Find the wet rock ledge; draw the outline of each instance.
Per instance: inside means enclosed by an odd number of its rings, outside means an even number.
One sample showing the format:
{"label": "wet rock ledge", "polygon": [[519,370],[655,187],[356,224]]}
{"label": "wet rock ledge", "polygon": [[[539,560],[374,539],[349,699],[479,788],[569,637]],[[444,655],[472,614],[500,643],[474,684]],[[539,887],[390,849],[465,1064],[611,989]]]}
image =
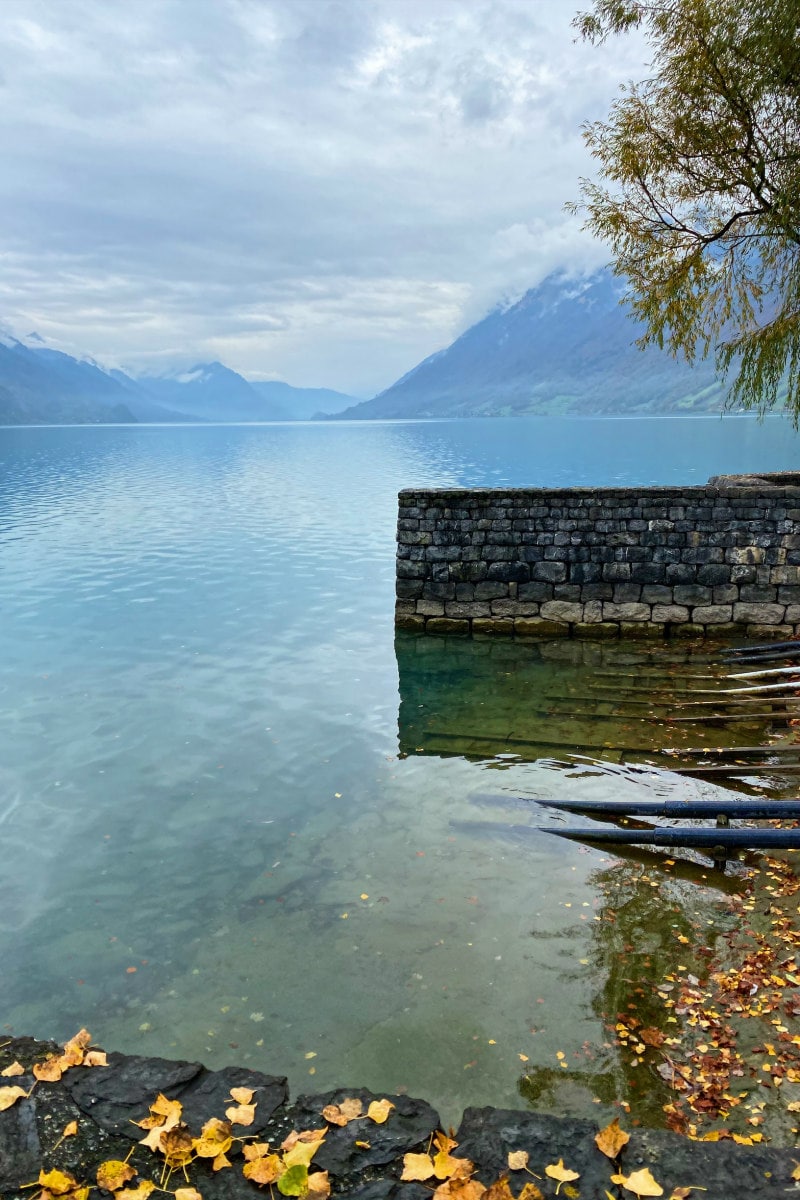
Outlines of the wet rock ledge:
{"label": "wet rock ledge", "polygon": [[[57,1168],[93,1185],[98,1165],[108,1159],[125,1159],[144,1133],[135,1123],[145,1117],[158,1092],[182,1102],[184,1119],[195,1136],[210,1117],[224,1117],[231,1087],[254,1089],[255,1121],[244,1132],[277,1147],[291,1131],[323,1128],[322,1108],[356,1096],[366,1105],[379,1097],[359,1087],[289,1099],[286,1079],[235,1066],[212,1072],[198,1063],[108,1053],[108,1067],[70,1068],[57,1083],[38,1082],[31,1096],[0,1112],[0,1197],[4,1200],[31,1200],[40,1170]],[[456,1133],[457,1155],[475,1162],[475,1178],[488,1186],[507,1173],[515,1197],[532,1176],[523,1171],[508,1172],[508,1152],[526,1150],[544,1198],[556,1195],[557,1182],[544,1176],[544,1166],[561,1160],[580,1175],[568,1192],[562,1183],[559,1194],[583,1200],[632,1199],[634,1193],[608,1181],[614,1168],[594,1146],[595,1124],[525,1111],[497,1110],[489,1107],[467,1109]],[[649,1167],[668,1200],[675,1188],[704,1188],[689,1195],[707,1200],[759,1200],[762,1196],[800,1196],[800,1182],[792,1179],[799,1155],[797,1150],[694,1142],[668,1132],[631,1130],[631,1140],[621,1153],[620,1170],[626,1175]],[[430,1200],[434,1186],[400,1181],[405,1152],[427,1152],[431,1134],[440,1127],[438,1114],[424,1101],[397,1095],[390,1097],[395,1107],[385,1125],[357,1121],[342,1128],[332,1126],[314,1158],[313,1170],[328,1171],[333,1195],[363,1200]],[[280,1198],[275,1188],[259,1188],[242,1176],[242,1159],[232,1154],[233,1166],[213,1174],[208,1160],[194,1160],[189,1169],[190,1185],[177,1170],[168,1187],[194,1186],[205,1200],[251,1200],[260,1193]],[[55,1044],[19,1037],[0,1046],[0,1071],[17,1061],[28,1068],[60,1050]],[[145,1147],[136,1147],[131,1160],[141,1179],[159,1182],[162,1161]],[[35,1078],[29,1073],[0,1081],[30,1090]],[[56,1145],[66,1125],[78,1122],[78,1133]],[[96,1187],[91,1196],[111,1196]]]}

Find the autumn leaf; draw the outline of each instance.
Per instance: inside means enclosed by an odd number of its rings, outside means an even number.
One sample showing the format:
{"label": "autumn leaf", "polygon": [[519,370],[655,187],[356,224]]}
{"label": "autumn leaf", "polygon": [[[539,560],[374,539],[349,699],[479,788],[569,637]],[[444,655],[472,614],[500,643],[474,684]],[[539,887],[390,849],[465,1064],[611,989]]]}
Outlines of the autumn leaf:
{"label": "autumn leaf", "polygon": [[60,1060],[64,1069],[81,1064],[84,1060],[86,1048],[91,1040],[91,1036],[87,1030],[81,1029],[76,1035],[65,1043]]}
{"label": "autumn leaf", "polygon": [[194,1140],[194,1151],[201,1158],[215,1158],[219,1155],[224,1155],[231,1147],[233,1138],[231,1124],[212,1117],[203,1125],[200,1137]]}
{"label": "autumn leaf", "polygon": [[[268,1154],[263,1157],[259,1156],[246,1163],[243,1168],[244,1177],[261,1186],[275,1182],[284,1170],[279,1154]],[[253,1147],[245,1147],[245,1155],[248,1149]]]}
{"label": "autumn leaf", "polygon": [[0,1087],[0,1112],[10,1108],[16,1103],[18,1099],[26,1098],[28,1094],[25,1090],[17,1085],[11,1086]]}
{"label": "autumn leaf", "polygon": [[79,1187],[78,1181],[69,1173],[54,1169],[48,1172],[40,1170],[38,1181],[41,1186],[54,1196],[61,1196]]}
{"label": "autumn leaf", "polygon": [[298,1131],[292,1130],[286,1138],[281,1144],[281,1150],[287,1151],[292,1149],[299,1142],[319,1142],[327,1135],[328,1131],[327,1127],[313,1130]]}
{"label": "autumn leaf", "polygon": [[212,1170],[215,1172],[227,1168],[232,1167],[232,1163],[227,1157],[225,1153],[221,1153],[215,1157],[212,1162]]}
{"label": "autumn leaf", "polygon": [[237,1104],[248,1105],[251,1103],[254,1093],[254,1089],[240,1087],[230,1089],[230,1096]]}
{"label": "autumn leaf", "polygon": [[182,1104],[176,1100],[170,1100],[160,1092],[155,1101],[149,1108],[150,1115],[139,1122],[135,1122],[140,1128],[149,1129],[160,1127],[162,1132],[172,1128],[180,1121],[182,1113]]}
{"label": "autumn leaf", "polygon": [[508,1153],[508,1165],[511,1170],[519,1170],[523,1169],[527,1166],[529,1158],[529,1153],[523,1150],[513,1151]]}
{"label": "autumn leaf", "polygon": [[363,1105],[361,1100],[356,1098],[344,1099],[339,1105],[332,1104],[325,1107],[322,1112],[323,1118],[330,1124],[345,1126],[352,1120],[359,1118],[363,1113]]}
{"label": "autumn leaf", "polygon": [[144,1137],[140,1139],[139,1144],[147,1146],[153,1153],[159,1153],[161,1150],[161,1138],[166,1131],[162,1125],[149,1130]]}
{"label": "autumn leaf", "polygon": [[571,1182],[579,1178],[580,1174],[564,1166],[563,1159],[559,1159],[558,1163],[545,1166],[545,1173],[548,1177],[557,1181],[556,1194],[557,1196],[563,1183]]}
{"label": "autumn leaf", "polygon": [[648,1168],[643,1168],[626,1177],[620,1173],[611,1176],[611,1180],[640,1197],[658,1197],[663,1195],[663,1188],[656,1182]]}
{"label": "autumn leaf", "polygon": [[37,1080],[47,1082],[56,1082],[60,1080],[63,1074],[64,1066],[60,1058],[52,1056],[43,1063],[34,1064],[31,1071]]}
{"label": "autumn leaf", "polygon": [[367,1110],[367,1117],[377,1124],[381,1124],[385,1123],[392,1109],[396,1106],[386,1098],[380,1100],[371,1102]]}
{"label": "autumn leaf", "polygon": [[243,1145],[243,1154],[246,1160],[251,1161],[259,1158],[264,1157],[270,1153],[270,1147],[269,1143],[254,1143],[256,1142]]}
{"label": "autumn leaf", "polygon": [[791,1178],[796,1181],[800,1181],[800,1164],[797,1164],[791,1174]]}
{"label": "autumn leaf", "polygon": [[503,1176],[490,1186],[485,1193],[484,1200],[514,1200],[514,1197],[509,1186],[508,1177]]}
{"label": "autumn leaf", "polygon": [[17,1077],[25,1074],[25,1068],[17,1061],[16,1061],[0,1072],[0,1076],[8,1078],[9,1077]]}
{"label": "autumn leaf", "polygon": [[455,1157],[444,1151],[441,1151],[434,1156],[434,1173],[437,1179],[444,1180],[454,1178],[464,1178],[469,1176],[474,1169],[474,1164],[468,1160]]}
{"label": "autumn leaf", "polygon": [[536,1184],[531,1182],[527,1182],[522,1189],[517,1200],[544,1200],[543,1194]]}
{"label": "autumn leaf", "polygon": [[404,1165],[400,1180],[407,1181],[425,1181],[434,1175],[434,1166],[433,1162],[428,1154],[405,1153],[403,1161]]}
{"label": "autumn leaf", "polygon": [[458,1143],[442,1131],[434,1132],[433,1141],[439,1151],[443,1153],[449,1153],[449,1151],[457,1147]]}
{"label": "autumn leaf", "polygon": [[278,1190],[285,1196],[304,1196],[308,1190],[308,1170],[306,1165],[296,1164],[287,1170],[278,1178],[277,1183]]}
{"label": "autumn leaf", "polygon": [[85,1067],[104,1067],[108,1065],[106,1052],[99,1050],[90,1050],[85,1054],[82,1065]]}
{"label": "autumn leaf", "polygon": [[203,1199],[199,1191],[191,1187],[177,1188],[174,1194],[176,1200],[203,1200]]}
{"label": "autumn leaf", "polygon": [[98,1186],[106,1191],[115,1192],[120,1189],[136,1175],[137,1171],[126,1162],[119,1160],[107,1160],[98,1167],[96,1174]]}
{"label": "autumn leaf", "polygon": [[225,1110],[225,1114],[229,1121],[235,1124],[243,1126],[248,1126],[252,1124],[255,1118],[255,1105],[244,1103],[230,1107]]}
{"label": "autumn leaf", "polygon": [[62,1132],[62,1139],[63,1139],[77,1135],[78,1129],[78,1123],[76,1119],[67,1124]]}
{"label": "autumn leaf", "polygon": [[330,1194],[331,1188],[327,1171],[313,1173],[309,1175],[308,1180],[309,1197],[313,1197],[316,1200],[327,1200]]}
{"label": "autumn leaf", "polygon": [[300,1164],[307,1168],[316,1152],[324,1141],[324,1137],[321,1137],[313,1142],[305,1142],[299,1141],[289,1150],[284,1153],[283,1161],[286,1167],[290,1168]]}
{"label": "autumn leaf", "polygon": [[152,1192],[156,1190],[156,1186],[151,1180],[143,1180],[134,1188],[129,1188],[118,1191],[115,1195],[115,1200],[147,1200]]}
{"label": "autumn leaf", "polygon": [[599,1150],[610,1159],[616,1159],[621,1151],[630,1140],[630,1135],[621,1129],[617,1117],[611,1123],[595,1135],[595,1142]]}
{"label": "autumn leaf", "polygon": [[180,1124],[161,1133],[160,1148],[164,1155],[167,1166],[172,1169],[179,1168],[191,1161],[193,1154],[194,1140],[188,1127],[184,1124]]}
{"label": "autumn leaf", "polygon": [[481,1200],[485,1193],[486,1189],[484,1185],[476,1180],[460,1178],[452,1178],[438,1186],[433,1195],[434,1200]]}

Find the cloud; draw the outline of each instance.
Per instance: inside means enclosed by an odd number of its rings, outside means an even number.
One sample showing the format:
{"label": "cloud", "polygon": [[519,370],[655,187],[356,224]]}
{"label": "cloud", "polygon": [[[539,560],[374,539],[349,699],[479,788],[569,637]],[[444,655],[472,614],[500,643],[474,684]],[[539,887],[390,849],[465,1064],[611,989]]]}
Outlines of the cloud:
{"label": "cloud", "polygon": [[589,269],[607,257],[562,210],[592,166],[580,138],[580,122],[604,114],[621,81],[643,73],[643,44],[632,38],[597,49],[574,42],[571,5],[560,0],[142,0],[133,5],[108,5],[105,0],[5,0],[0,28],[0,94],[4,131],[4,168],[0,181],[0,319],[20,333],[36,329],[55,343],[111,363],[148,371],[217,356],[248,375],[372,394],[449,340],[494,304],[526,290],[554,268]]}

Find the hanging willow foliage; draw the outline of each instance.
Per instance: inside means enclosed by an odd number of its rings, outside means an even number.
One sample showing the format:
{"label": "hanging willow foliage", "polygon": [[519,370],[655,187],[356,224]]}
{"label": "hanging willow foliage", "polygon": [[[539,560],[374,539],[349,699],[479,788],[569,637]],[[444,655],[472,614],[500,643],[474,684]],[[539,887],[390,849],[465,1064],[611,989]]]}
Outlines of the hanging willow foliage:
{"label": "hanging willow foliage", "polygon": [[729,403],[760,411],[785,404],[797,425],[800,420],[800,2],[793,0],[596,0],[591,11],[579,14],[574,23],[581,36],[597,45],[616,34],[640,27],[652,50],[650,78],[624,88],[605,119],[585,125],[584,137],[599,165],[599,180],[581,180],[582,203],[571,207],[586,216],[586,226],[612,247],[614,272],[626,279],[629,308],[647,325],[639,345],[654,343],[690,360],[714,351],[718,369],[730,379]]}

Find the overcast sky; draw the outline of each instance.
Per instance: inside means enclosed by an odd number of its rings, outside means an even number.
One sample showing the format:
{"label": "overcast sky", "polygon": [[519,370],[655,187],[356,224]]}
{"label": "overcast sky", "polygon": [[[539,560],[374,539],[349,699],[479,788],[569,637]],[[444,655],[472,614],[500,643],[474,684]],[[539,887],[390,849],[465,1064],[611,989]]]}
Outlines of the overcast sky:
{"label": "overcast sky", "polygon": [[555,268],[589,270],[609,257],[562,209],[592,165],[579,134],[582,120],[605,115],[621,82],[644,75],[644,46],[638,38],[618,40],[599,50],[576,42],[570,22],[579,0],[75,0],[3,0],[0,27],[0,323],[22,335],[35,330],[55,345],[142,373],[217,358],[247,375],[371,395],[452,339],[497,303],[516,297]]}

